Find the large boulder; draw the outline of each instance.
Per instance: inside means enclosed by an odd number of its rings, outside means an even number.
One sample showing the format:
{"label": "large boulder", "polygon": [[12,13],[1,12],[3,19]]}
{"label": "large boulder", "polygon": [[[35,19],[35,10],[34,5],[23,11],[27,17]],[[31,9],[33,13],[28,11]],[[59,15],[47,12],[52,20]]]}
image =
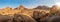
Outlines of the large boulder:
{"label": "large boulder", "polygon": [[26,15],[15,14],[14,17],[14,21],[17,22],[36,22],[33,18]]}
{"label": "large boulder", "polygon": [[49,20],[49,22],[60,22],[60,16],[58,15],[54,16],[52,16]]}
{"label": "large boulder", "polygon": [[44,12],[42,12],[34,11],[33,13],[33,17],[37,22],[41,22],[41,19],[43,19],[47,16],[49,16],[49,13],[44,14]]}
{"label": "large boulder", "polygon": [[48,16],[42,19],[41,18],[41,22],[60,22],[60,16],[58,15],[54,15],[50,17],[48,17]]}
{"label": "large boulder", "polygon": [[0,15],[0,22],[13,22],[13,17],[12,16],[8,16]]}

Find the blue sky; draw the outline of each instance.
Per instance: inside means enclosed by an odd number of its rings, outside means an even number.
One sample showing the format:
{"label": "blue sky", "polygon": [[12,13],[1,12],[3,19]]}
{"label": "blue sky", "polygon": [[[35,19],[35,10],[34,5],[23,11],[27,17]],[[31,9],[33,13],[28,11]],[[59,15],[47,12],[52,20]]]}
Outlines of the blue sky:
{"label": "blue sky", "polygon": [[8,6],[13,8],[17,7],[22,4],[22,1],[20,0],[0,0],[0,8],[3,8]]}
{"label": "blue sky", "polygon": [[60,0],[0,0],[0,8],[5,8],[3,7],[9,6],[13,8],[20,6],[18,5],[23,5],[27,8],[33,8],[38,6],[39,5],[45,5],[50,6],[56,3],[57,2],[59,2]]}

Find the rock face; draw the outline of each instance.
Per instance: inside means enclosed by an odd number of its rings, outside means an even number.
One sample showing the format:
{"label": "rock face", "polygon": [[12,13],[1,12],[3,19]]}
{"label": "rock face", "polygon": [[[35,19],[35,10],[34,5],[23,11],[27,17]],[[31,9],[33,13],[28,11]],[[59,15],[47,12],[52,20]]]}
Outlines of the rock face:
{"label": "rock face", "polygon": [[45,12],[34,11],[33,13],[33,17],[37,22],[41,22],[41,18],[42,19],[49,15],[50,14],[45,13],[47,14],[44,14]]}
{"label": "rock face", "polygon": [[58,15],[54,16],[52,16],[49,20],[49,21],[54,22],[60,22],[60,16]]}
{"label": "rock face", "polygon": [[13,16],[8,16],[0,15],[0,22],[13,22]]}
{"label": "rock face", "polygon": [[[0,22],[48,22],[50,20],[51,21],[52,19],[52,22],[58,20],[60,20],[59,18],[60,16],[58,17],[53,16],[51,17],[52,14],[49,13],[55,13],[57,10],[57,6],[52,6],[52,8],[50,8],[47,6],[39,6],[35,8],[31,9],[28,9],[26,8],[22,5],[18,7],[13,9],[13,8],[8,7],[1,9],[0,10],[0,14],[3,14],[1,15],[0,16]],[[54,20],[55,18],[56,20]],[[60,14],[60,13],[59,12],[59,14]],[[11,18],[11,16],[12,16],[12,17]],[[57,18],[58,19],[56,19],[56,18]]]}
{"label": "rock face", "polygon": [[25,15],[23,15],[15,14],[14,17],[15,22],[35,22],[37,21],[32,18],[32,17]]}
{"label": "rock face", "polygon": [[0,14],[4,15],[8,15],[11,16],[15,14],[21,14],[26,15],[33,16],[33,11],[37,11],[42,12],[42,11],[47,12],[50,10],[45,10],[47,8],[48,9],[48,7],[46,6],[39,6],[33,9],[28,9],[26,8],[22,5],[18,6],[20,7],[15,8],[5,7],[7,8],[0,9]]}
{"label": "rock face", "polygon": [[57,6],[55,5],[53,5],[51,9],[50,8],[51,13],[55,13],[57,10]]}
{"label": "rock face", "polygon": [[36,22],[36,20],[29,16],[20,14],[13,14],[15,15],[11,16],[0,15],[0,22]]}
{"label": "rock face", "polygon": [[43,18],[42,22],[60,22],[59,19],[60,21],[60,15],[56,15],[54,16],[50,16],[52,17],[46,16],[48,17]]}
{"label": "rock face", "polygon": [[27,11],[28,9],[21,5],[21,6],[18,7],[13,9],[9,7],[4,8],[0,10],[0,14],[5,15],[9,15],[7,14],[11,15],[16,14],[14,13],[19,14],[21,13],[22,14],[25,12],[29,12]]}

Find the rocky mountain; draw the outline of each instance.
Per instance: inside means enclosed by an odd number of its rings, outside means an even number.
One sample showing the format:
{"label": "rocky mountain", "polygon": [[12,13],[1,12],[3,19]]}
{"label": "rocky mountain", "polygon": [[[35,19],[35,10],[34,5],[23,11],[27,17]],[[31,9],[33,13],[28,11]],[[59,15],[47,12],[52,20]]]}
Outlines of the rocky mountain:
{"label": "rocky mountain", "polygon": [[22,5],[21,5],[18,7],[13,9],[22,10],[27,10],[27,8],[26,8]]}
{"label": "rocky mountain", "polygon": [[14,10],[12,8],[8,7],[2,9],[7,11]]}
{"label": "rocky mountain", "polygon": [[50,7],[44,5],[42,6],[38,6],[35,8],[33,9],[41,9],[48,10],[49,8]]}
{"label": "rocky mountain", "polygon": [[[33,15],[33,11],[37,10],[35,11],[41,11],[48,12],[48,10],[45,10],[46,9],[50,9],[46,6],[39,6],[35,8],[31,9],[26,8],[22,5],[19,5],[21,6],[14,8],[8,7],[1,9],[0,10],[0,14],[5,15],[12,15],[17,14],[28,15],[33,16],[32,13]],[[40,10],[40,9],[45,9],[44,10]]]}

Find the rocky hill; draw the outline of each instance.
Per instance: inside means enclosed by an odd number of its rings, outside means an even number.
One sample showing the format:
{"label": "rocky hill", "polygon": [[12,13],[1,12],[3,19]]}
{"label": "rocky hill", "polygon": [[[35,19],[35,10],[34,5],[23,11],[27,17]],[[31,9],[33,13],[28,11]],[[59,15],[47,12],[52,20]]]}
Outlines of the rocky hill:
{"label": "rocky hill", "polygon": [[12,8],[8,7],[1,9],[0,10],[0,14],[4,15],[8,15],[13,16],[11,15],[18,14],[27,15],[34,16],[32,15],[34,11],[40,11],[38,12],[44,11],[45,12],[49,12],[48,8],[49,10],[49,7],[45,6],[39,6],[35,8],[31,9],[26,8],[22,5],[18,6],[20,7]]}
{"label": "rocky hill", "polygon": [[35,8],[33,9],[38,9],[49,10],[49,7],[44,5],[42,6],[38,6]]}

